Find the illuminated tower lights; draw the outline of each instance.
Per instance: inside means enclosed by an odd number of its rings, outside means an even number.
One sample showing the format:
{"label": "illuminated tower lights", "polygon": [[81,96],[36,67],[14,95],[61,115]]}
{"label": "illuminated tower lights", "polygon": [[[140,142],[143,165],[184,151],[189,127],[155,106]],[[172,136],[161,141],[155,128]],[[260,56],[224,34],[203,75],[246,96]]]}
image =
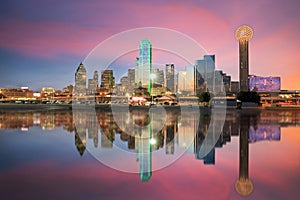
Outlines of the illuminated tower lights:
{"label": "illuminated tower lights", "polygon": [[136,77],[137,79],[136,82],[138,85],[140,82],[143,87],[147,87],[149,93],[151,92],[152,82],[150,75],[152,72],[152,46],[149,40],[148,39],[144,39],[140,41],[139,48],[139,56],[137,69],[136,74],[137,72]]}
{"label": "illuminated tower lights", "polygon": [[248,84],[249,66],[249,60],[248,45],[249,41],[253,36],[253,29],[246,25],[242,25],[236,30],[235,35],[236,38],[239,42],[239,73],[240,91],[248,91]]}

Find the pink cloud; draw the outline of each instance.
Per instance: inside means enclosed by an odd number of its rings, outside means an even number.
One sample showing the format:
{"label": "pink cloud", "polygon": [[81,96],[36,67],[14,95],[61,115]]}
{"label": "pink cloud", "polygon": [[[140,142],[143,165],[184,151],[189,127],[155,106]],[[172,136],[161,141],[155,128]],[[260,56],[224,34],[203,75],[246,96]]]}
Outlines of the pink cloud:
{"label": "pink cloud", "polygon": [[[63,54],[68,55],[77,55],[81,56],[87,54],[97,43],[97,39],[101,38],[96,36],[99,31],[99,28],[79,28],[75,26],[61,23],[48,23],[50,22],[40,23],[32,22],[20,20],[8,20],[1,23],[3,28],[0,34],[0,46],[16,51],[23,54],[28,55],[42,57],[46,57],[50,58],[59,56]],[[105,37],[104,33],[101,37]]]}
{"label": "pink cloud", "polygon": [[[112,35],[132,28],[153,26],[173,29],[188,35],[204,47],[209,54],[216,54],[217,67],[232,75],[233,80],[238,80],[238,44],[234,37],[234,31],[240,24],[248,24],[254,28],[254,37],[250,44],[250,72],[259,75],[282,75],[282,89],[300,88],[300,84],[294,75],[299,73],[299,44],[299,28],[299,20],[290,18],[295,15],[290,15],[291,9],[274,5],[272,1],[266,1],[262,3],[243,2],[233,1],[229,3],[208,6],[203,3],[196,3],[191,1],[178,3],[159,2],[115,2],[105,3],[96,1],[88,4],[80,2],[75,3],[69,6],[61,21],[56,20],[50,21],[31,21],[23,19],[17,19],[1,20],[2,29],[0,35],[0,46],[26,55],[50,58],[63,55],[85,56],[99,43]],[[202,55],[198,55],[200,60]],[[287,15],[286,19],[283,14]]]}

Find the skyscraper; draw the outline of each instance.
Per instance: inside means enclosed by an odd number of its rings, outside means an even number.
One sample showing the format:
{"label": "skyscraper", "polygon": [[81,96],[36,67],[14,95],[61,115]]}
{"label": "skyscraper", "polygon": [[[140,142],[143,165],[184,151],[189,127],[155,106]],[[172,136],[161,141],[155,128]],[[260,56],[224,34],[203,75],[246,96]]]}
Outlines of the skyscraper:
{"label": "skyscraper", "polygon": [[177,91],[180,95],[181,94],[186,91],[186,71],[179,71],[177,76],[178,76],[177,80],[178,78],[177,88],[178,86]]}
{"label": "skyscraper", "polygon": [[83,64],[81,62],[77,69],[75,75],[75,94],[81,96],[86,94],[86,70]]}
{"label": "skyscraper", "polygon": [[139,80],[139,75],[138,77],[139,71],[139,57],[136,57],[135,68],[135,87],[137,87],[142,83],[139,83],[138,78]]}
{"label": "skyscraper", "polygon": [[87,93],[90,95],[92,95],[96,93],[97,85],[96,81],[94,80],[96,79],[88,79],[88,86]]}
{"label": "skyscraper", "polygon": [[204,55],[204,59],[206,67],[206,71],[207,87],[210,92],[215,92],[215,78],[214,74],[215,76],[214,70],[215,72],[215,55]]}
{"label": "skyscraper", "polygon": [[91,95],[96,93],[96,91],[98,87],[98,72],[96,71],[94,71],[93,79],[88,79],[88,86],[87,93]]}
{"label": "skyscraper", "polygon": [[129,83],[128,88],[128,92],[131,93],[133,92],[133,90],[135,83],[135,69],[128,69],[128,85]]}
{"label": "skyscraper", "polygon": [[174,64],[166,64],[166,87],[172,92],[174,92],[175,87],[174,86]]}
{"label": "skyscraper", "polygon": [[101,74],[101,87],[103,88],[110,89],[111,92],[115,84],[115,79],[113,75],[113,71],[111,70],[103,70]]}
{"label": "skyscraper", "polygon": [[196,63],[197,71],[205,81],[209,92],[214,92],[215,79],[214,74],[215,76],[215,55],[204,55],[204,59],[202,60],[196,60]]}
{"label": "skyscraper", "polygon": [[163,86],[164,84],[164,71],[162,70],[156,69],[152,69],[152,75],[153,73],[155,78],[151,81],[153,81],[153,83],[158,84]]}
{"label": "skyscraper", "polygon": [[128,76],[124,76],[122,77],[121,77],[120,81],[120,85],[121,87],[119,89],[119,95],[125,95],[128,91],[129,81]]}
{"label": "skyscraper", "polygon": [[98,71],[94,71],[93,80],[94,78],[96,86],[98,89],[99,85],[99,80]]}
{"label": "skyscraper", "polygon": [[196,64],[194,71],[195,75],[194,73],[195,79],[195,95],[198,95],[202,93],[202,92],[206,92],[207,90],[205,81],[203,77],[203,73],[202,75],[197,69],[197,65]]}
{"label": "skyscraper", "polygon": [[144,39],[140,41],[139,48],[139,53],[138,64],[136,72],[136,82],[139,86],[140,84],[144,87],[147,87],[149,93],[151,90],[151,82],[150,75],[152,71],[152,46],[149,40],[148,39]]}
{"label": "skyscraper", "polygon": [[248,81],[249,71],[248,44],[253,35],[253,31],[250,27],[246,25],[242,25],[236,30],[235,35],[236,38],[239,42],[239,75],[240,91],[248,91]]}
{"label": "skyscraper", "polygon": [[231,85],[230,92],[235,93],[235,94],[239,92],[239,82],[237,81],[231,81]]}
{"label": "skyscraper", "polygon": [[191,65],[192,66],[186,66],[186,91],[189,93],[186,95],[195,95],[195,66]]}
{"label": "skyscraper", "polygon": [[186,66],[185,71],[179,71],[177,77],[177,92],[179,95],[186,96],[195,95],[195,66]]}
{"label": "skyscraper", "polygon": [[226,75],[226,73],[224,77],[223,75],[223,81],[224,87],[226,94],[230,92],[231,90],[231,76],[230,75]]}
{"label": "skyscraper", "polygon": [[224,91],[224,87],[223,78],[225,75],[222,70],[215,70],[215,93],[218,94],[223,93]]}

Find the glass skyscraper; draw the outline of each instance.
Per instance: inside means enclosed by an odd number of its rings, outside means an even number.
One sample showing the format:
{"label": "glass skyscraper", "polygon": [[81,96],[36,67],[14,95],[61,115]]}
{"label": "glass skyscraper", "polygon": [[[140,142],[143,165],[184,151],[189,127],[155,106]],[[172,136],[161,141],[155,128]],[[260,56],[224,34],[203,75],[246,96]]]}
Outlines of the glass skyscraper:
{"label": "glass skyscraper", "polygon": [[149,40],[148,39],[144,39],[140,41],[139,48],[139,55],[138,64],[136,70],[136,80],[135,80],[137,84],[148,88],[148,92],[150,92],[152,83],[151,82],[150,75],[152,72],[152,46]]}
{"label": "glass skyscraper", "polygon": [[197,71],[201,74],[201,76],[205,81],[209,92],[214,92],[215,90],[215,69],[215,55],[204,55],[204,59],[202,60],[196,60]]}

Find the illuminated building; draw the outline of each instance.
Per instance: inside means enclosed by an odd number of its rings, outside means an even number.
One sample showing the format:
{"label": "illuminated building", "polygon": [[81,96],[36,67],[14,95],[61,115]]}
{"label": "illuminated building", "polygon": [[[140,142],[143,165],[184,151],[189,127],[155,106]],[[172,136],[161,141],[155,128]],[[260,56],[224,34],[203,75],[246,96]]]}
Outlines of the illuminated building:
{"label": "illuminated building", "polygon": [[139,78],[138,74],[139,75],[140,74],[139,67],[139,57],[136,57],[135,68],[135,87],[142,87],[141,82],[140,84],[138,80]]}
{"label": "illuminated building", "polygon": [[158,84],[162,86],[164,85],[164,71],[162,70],[156,69],[152,69],[152,73],[154,76],[153,81],[152,79],[153,83],[154,84]]}
{"label": "illuminated building", "polygon": [[249,61],[248,44],[253,35],[253,31],[250,27],[246,25],[242,25],[236,30],[235,35],[236,38],[239,42],[239,75],[240,91],[248,91],[248,85],[249,67]]}
{"label": "illuminated building", "polygon": [[139,58],[137,59],[138,63],[136,71],[136,78],[135,82],[140,86],[148,88],[148,92],[152,91],[151,90],[151,80],[150,75],[152,72],[152,46],[149,40],[148,39],[144,39],[140,41],[139,48]]}
{"label": "illuminated building", "polygon": [[75,94],[81,96],[85,95],[86,93],[86,70],[83,64],[81,62],[80,64],[76,71],[75,76]]}
{"label": "illuminated building", "polygon": [[129,93],[128,88],[129,84],[129,80],[127,76],[125,76],[120,79],[121,84],[120,82],[119,93],[118,91],[119,95],[125,95],[128,91]]}
{"label": "illuminated building", "polygon": [[91,95],[96,93],[97,85],[97,83],[95,79],[88,79],[88,86],[87,93]]}
{"label": "illuminated building", "polygon": [[128,69],[128,92],[131,93],[133,92],[133,90],[135,83],[135,69]]}
{"label": "illuminated building", "polygon": [[110,90],[111,92],[114,87],[115,83],[115,79],[113,75],[113,71],[111,70],[103,70],[101,74],[101,86],[102,88],[106,88]]}
{"label": "illuminated building", "polygon": [[185,71],[180,71],[178,72],[177,81],[177,89],[178,87],[177,93],[182,96],[187,96],[194,95],[195,93],[195,67],[193,66],[186,66]]}
{"label": "illuminated building", "polygon": [[28,87],[23,87],[21,88],[0,88],[0,93],[2,97],[2,98],[11,99],[16,99],[14,100],[23,99],[29,99],[34,97],[33,95],[33,91],[29,90]]}
{"label": "illuminated building", "polygon": [[166,64],[166,87],[172,92],[176,91],[175,90],[175,89],[174,82],[175,84],[174,77],[174,64]]}
{"label": "illuminated building", "polygon": [[97,89],[99,86],[99,80],[98,71],[94,71],[93,79],[94,79],[96,86]]}
{"label": "illuminated building", "polygon": [[51,88],[47,88],[43,87],[45,88],[42,88],[41,94],[42,93],[50,95],[55,93],[55,89],[50,87]]}
{"label": "illuminated building", "polygon": [[178,84],[177,82],[178,91],[177,89],[178,94],[182,94],[185,90],[186,92],[186,71],[179,71],[178,74]]}
{"label": "illuminated building", "polygon": [[129,81],[127,76],[123,76],[120,80],[122,87],[123,85],[126,89],[128,87]]}
{"label": "illuminated building", "polygon": [[73,91],[73,85],[69,85],[63,88],[63,92],[68,93],[72,93]]}
{"label": "illuminated building", "polygon": [[160,84],[153,84],[151,91],[151,96],[153,96],[164,95],[166,92],[166,88],[164,87]]}
{"label": "illuminated building", "polygon": [[280,81],[280,77],[271,77],[273,76],[266,77],[251,75],[250,75],[248,79],[249,88],[247,88],[251,91],[263,92],[280,91],[281,86]]}
{"label": "illuminated building", "polygon": [[186,66],[186,83],[185,81],[186,85],[186,91],[188,96],[190,95],[194,95],[195,93],[195,67],[193,66]]}

